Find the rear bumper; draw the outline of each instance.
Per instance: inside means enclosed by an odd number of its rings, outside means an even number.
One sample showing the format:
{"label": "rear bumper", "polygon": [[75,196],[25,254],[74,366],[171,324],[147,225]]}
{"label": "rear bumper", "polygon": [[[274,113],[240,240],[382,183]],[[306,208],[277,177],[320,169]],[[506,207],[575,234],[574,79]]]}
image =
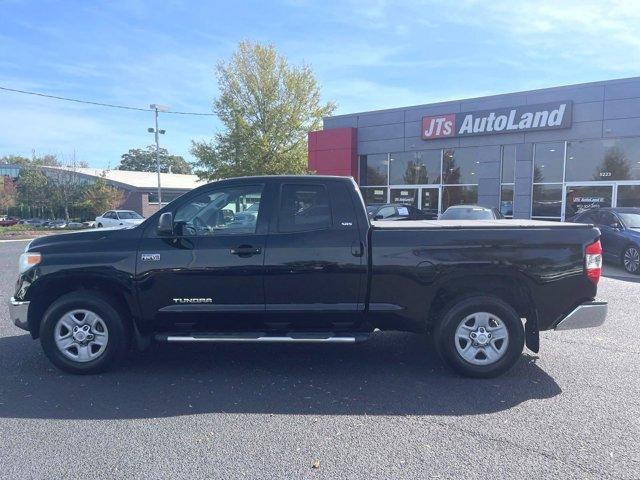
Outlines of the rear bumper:
{"label": "rear bumper", "polygon": [[556,330],[564,330],[586,328],[596,327],[602,325],[605,321],[608,308],[607,302],[601,301],[591,301],[582,304],[577,307],[562,319],[555,327]]}
{"label": "rear bumper", "polygon": [[29,331],[28,322],[28,312],[30,301],[20,301],[16,300],[12,296],[9,303],[9,310],[10,320],[18,327],[25,330]]}

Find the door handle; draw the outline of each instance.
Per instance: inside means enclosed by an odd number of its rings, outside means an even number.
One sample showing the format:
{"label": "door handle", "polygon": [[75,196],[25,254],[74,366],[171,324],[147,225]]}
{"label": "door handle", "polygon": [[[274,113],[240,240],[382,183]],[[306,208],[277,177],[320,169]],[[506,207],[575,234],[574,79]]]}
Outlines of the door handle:
{"label": "door handle", "polygon": [[246,257],[254,255],[258,255],[261,254],[261,247],[254,247],[250,245],[241,245],[237,247],[229,250],[232,255],[237,255],[242,257]]}

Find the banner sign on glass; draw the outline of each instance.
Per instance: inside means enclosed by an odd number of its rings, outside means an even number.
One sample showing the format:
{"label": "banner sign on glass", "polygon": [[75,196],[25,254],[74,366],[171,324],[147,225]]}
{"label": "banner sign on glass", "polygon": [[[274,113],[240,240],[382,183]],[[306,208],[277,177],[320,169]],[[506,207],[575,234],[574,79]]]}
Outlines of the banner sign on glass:
{"label": "banner sign on glass", "polygon": [[572,121],[572,101],[563,101],[533,105],[526,105],[510,108],[504,108],[472,112],[454,113],[431,116],[422,117],[422,138],[426,140],[443,138],[510,133],[569,128]]}

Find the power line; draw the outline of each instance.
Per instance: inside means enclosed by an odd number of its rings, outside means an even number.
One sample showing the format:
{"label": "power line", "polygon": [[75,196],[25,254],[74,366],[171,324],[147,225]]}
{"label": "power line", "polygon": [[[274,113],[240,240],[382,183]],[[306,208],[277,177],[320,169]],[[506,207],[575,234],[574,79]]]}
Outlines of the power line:
{"label": "power line", "polygon": [[[77,99],[46,94],[41,93],[9,88],[0,86],[0,90],[36,96],[54,99],[104,107],[147,112],[154,111],[147,108],[143,108],[121,105],[111,104]],[[204,116],[214,116],[217,114],[211,113],[192,112],[172,111],[165,111],[161,113],[181,115]]]}

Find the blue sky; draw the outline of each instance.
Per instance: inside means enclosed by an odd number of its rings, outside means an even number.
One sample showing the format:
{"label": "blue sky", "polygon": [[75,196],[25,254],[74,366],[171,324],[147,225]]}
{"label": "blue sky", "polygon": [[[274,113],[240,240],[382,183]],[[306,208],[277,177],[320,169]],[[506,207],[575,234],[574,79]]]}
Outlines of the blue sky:
{"label": "blue sky", "polygon": [[[274,44],[292,63],[310,63],[318,78],[324,99],[338,102],[337,114],[426,103],[558,85],[640,75],[640,8],[637,0],[599,1],[419,1],[308,1],[304,0],[243,2],[163,1],[38,1],[0,0],[0,86],[97,101],[146,107],[151,103],[167,104],[174,110],[209,112],[217,91],[214,72],[217,61],[227,58],[241,39]],[[73,155],[95,167],[116,167],[123,152],[152,143],[152,136],[145,130],[152,125],[152,113],[114,110],[0,92],[0,154],[53,153],[68,159]],[[168,131],[161,141],[172,152],[192,160],[189,151],[191,139],[210,139],[220,126],[215,117],[163,116],[160,125]]]}

